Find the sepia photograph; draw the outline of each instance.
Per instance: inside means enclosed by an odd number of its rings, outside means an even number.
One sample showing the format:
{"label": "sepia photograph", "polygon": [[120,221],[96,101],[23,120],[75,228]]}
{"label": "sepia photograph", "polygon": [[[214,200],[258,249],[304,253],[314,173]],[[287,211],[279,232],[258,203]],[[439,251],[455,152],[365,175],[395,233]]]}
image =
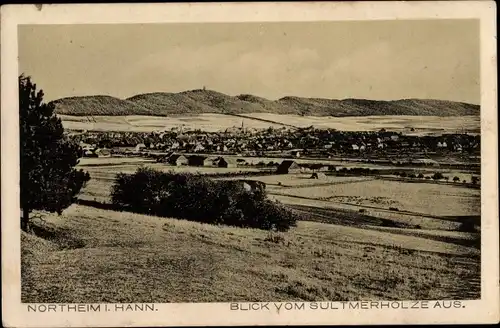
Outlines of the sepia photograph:
{"label": "sepia photograph", "polygon": [[[343,308],[405,309],[403,301],[424,300],[433,309],[465,308],[466,301],[484,299],[482,284],[484,248],[484,182],[497,176],[484,176],[484,110],[496,117],[496,104],[483,105],[484,90],[481,61],[481,18],[415,18],[284,21],[174,22],[17,24],[17,71],[8,82],[16,91],[18,147],[18,212],[8,219],[17,223],[20,235],[20,301],[32,312],[68,311],[84,303],[87,311],[157,312],[156,303],[231,303],[230,310],[266,310],[267,302],[281,302],[299,309],[303,301],[308,309]],[[412,306],[425,309],[424,302]]]}

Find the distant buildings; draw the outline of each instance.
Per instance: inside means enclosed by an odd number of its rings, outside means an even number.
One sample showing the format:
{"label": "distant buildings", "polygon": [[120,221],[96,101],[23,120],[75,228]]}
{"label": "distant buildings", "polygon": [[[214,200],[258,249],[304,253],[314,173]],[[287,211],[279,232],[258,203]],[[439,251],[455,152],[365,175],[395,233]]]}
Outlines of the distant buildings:
{"label": "distant buildings", "polygon": [[279,174],[299,173],[301,172],[301,168],[300,167],[295,161],[291,160],[284,160],[278,167],[276,173]]}
{"label": "distant buildings", "polygon": [[233,168],[237,167],[237,160],[233,158],[229,157],[221,157],[216,163],[216,164],[218,167],[229,168]]}
{"label": "distant buildings", "polygon": [[189,163],[188,159],[184,156],[179,154],[173,154],[168,158],[167,162],[172,165],[178,166],[182,166],[190,164]]}
{"label": "distant buildings", "polygon": [[102,157],[111,157],[111,150],[104,148],[93,148],[89,149],[85,149],[83,152],[83,157],[91,157],[95,158]]}
{"label": "distant buildings", "polygon": [[212,166],[213,164],[212,160],[211,160],[206,156],[197,155],[193,155],[193,156],[188,157],[188,164],[191,166]]}
{"label": "distant buildings", "polygon": [[100,148],[95,150],[95,155],[96,153],[97,157],[110,157],[111,155],[111,151],[108,149],[104,148]]}
{"label": "distant buildings", "polygon": [[[241,128],[237,126],[235,133],[194,131],[150,133],[146,132],[101,132],[93,131],[71,135],[71,138],[80,144],[87,156],[94,156],[88,152],[98,147],[113,148],[132,148],[125,150],[139,153],[155,151],[198,154],[203,155],[226,155],[261,156],[281,154],[283,158],[295,159],[301,157],[329,158],[333,157],[352,156],[380,156],[389,157],[401,154],[410,157],[426,157],[434,152],[461,153],[471,156],[479,154],[480,150],[480,136],[467,134],[413,135],[407,135],[391,131],[360,131],[356,132],[314,129],[296,129],[292,130],[272,129],[266,129],[243,133]],[[227,163],[229,167],[235,164]]]}

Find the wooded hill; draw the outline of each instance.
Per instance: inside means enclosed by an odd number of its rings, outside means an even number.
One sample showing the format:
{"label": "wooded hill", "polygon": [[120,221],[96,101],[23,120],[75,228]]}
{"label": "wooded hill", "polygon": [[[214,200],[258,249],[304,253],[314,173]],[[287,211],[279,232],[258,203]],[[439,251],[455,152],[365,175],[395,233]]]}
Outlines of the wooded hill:
{"label": "wooded hill", "polygon": [[124,100],[114,97],[101,95],[63,98],[53,101],[58,114],[81,116],[96,115],[120,116],[125,115],[142,115],[161,116],[209,113],[235,114],[254,113],[260,112],[278,114],[291,114],[311,116],[332,116],[336,117],[382,115],[448,116],[480,115],[480,106],[466,103],[441,100],[417,99],[406,99],[390,101],[381,101],[361,99],[347,99],[341,100],[333,99],[296,97],[288,96],[274,101],[252,95],[245,95],[232,96],[210,90],[199,89],[175,93],[158,92],[137,95]]}

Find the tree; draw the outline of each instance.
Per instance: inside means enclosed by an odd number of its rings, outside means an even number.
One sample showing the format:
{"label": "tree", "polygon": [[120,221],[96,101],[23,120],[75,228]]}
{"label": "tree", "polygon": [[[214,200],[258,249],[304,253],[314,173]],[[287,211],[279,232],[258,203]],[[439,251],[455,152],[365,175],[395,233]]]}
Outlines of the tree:
{"label": "tree", "polygon": [[459,182],[460,180],[461,179],[457,176],[456,175],[453,179],[454,182]]}
{"label": "tree", "polygon": [[31,78],[21,75],[18,80],[19,88],[20,158],[20,180],[21,206],[23,214],[21,220],[21,228],[25,231],[29,231],[30,213],[34,210],[41,210],[60,213],[72,203],[80,190],[90,178],[89,174],[74,168],[81,154],[81,148],[65,136],[61,121],[54,113],[54,105],[43,103],[43,90],[37,92],[35,84],[31,82]]}
{"label": "tree", "polygon": [[436,172],[432,177],[432,179],[437,180],[444,179],[444,177],[442,173],[440,172]]}
{"label": "tree", "polygon": [[417,177],[420,179],[423,179],[424,177],[425,176],[421,173],[419,173]]}

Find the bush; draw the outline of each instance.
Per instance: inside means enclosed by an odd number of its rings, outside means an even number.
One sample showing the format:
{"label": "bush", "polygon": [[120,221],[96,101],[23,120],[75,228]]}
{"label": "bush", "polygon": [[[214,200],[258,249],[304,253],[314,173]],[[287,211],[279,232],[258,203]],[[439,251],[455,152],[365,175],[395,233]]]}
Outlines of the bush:
{"label": "bush", "polygon": [[474,222],[469,221],[465,221],[460,224],[458,228],[458,231],[465,232],[476,232],[478,231]]}
{"label": "bush", "polygon": [[112,203],[129,211],[166,217],[173,217],[205,223],[219,224],[279,231],[286,231],[291,227],[296,225],[296,215],[279,203],[268,200],[264,188],[246,189],[243,181],[214,180],[198,174],[184,173],[162,172],[149,168],[139,168],[133,175],[119,173],[112,190]]}

